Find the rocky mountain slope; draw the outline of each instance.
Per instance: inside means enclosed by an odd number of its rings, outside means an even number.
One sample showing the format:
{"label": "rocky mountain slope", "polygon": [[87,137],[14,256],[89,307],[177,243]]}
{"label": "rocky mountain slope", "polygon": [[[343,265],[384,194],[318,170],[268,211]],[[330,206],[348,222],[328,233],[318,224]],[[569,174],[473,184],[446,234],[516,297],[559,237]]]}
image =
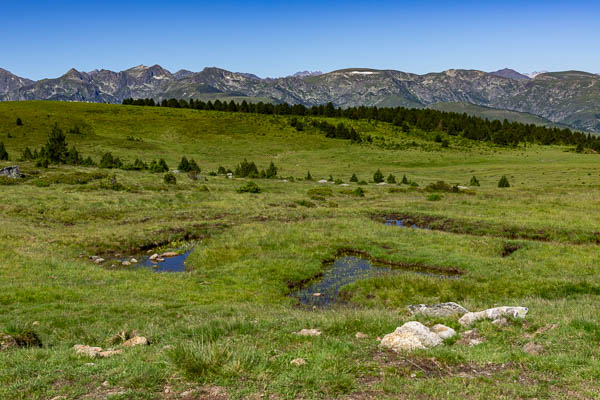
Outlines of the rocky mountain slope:
{"label": "rocky mountain slope", "polygon": [[475,70],[454,70],[420,75],[391,70],[378,70],[358,68],[340,70],[322,74],[262,79],[252,74],[236,73],[213,67],[195,73],[183,70],[173,74],[157,65],[151,67],[140,66],[119,72],[105,70],[86,72],[71,70],[59,78],[42,80],[35,82],[19,77],[0,69],[0,101],[39,99],[119,103],[125,98],[184,98],[262,101],[299,103],[309,106],[330,102],[342,107],[365,105],[419,107],[426,107],[436,103],[457,102],[532,114],[554,123],[564,124],[577,129],[600,132],[600,75],[576,71],[543,73],[531,78],[508,69],[491,73]]}

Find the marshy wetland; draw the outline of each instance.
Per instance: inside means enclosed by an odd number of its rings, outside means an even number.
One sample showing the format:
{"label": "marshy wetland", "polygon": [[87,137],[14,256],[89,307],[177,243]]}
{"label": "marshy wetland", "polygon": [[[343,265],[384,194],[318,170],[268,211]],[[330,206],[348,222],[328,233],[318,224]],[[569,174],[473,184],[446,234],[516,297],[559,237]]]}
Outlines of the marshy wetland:
{"label": "marshy wetland", "polygon": [[[373,142],[360,144],[326,137],[309,123],[314,118],[340,122],[335,118],[302,117],[306,130],[297,131],[286,116],[94,104],[43,102],[0,103],[0,137],[11,159],[0,163],[0,168],[18,164],[25,178],[0,181],[0,333],[20,339],[0,350],[0,398],[13,399],[339,398],[354,399],[391,398],[598,398],[600,373],[600,280],[598,260],[600,236],[600,155],[573,152],[572,146],[500,146],[447,135],[448,147],[440,147],[435,132],[403,131],[392,124],[363,120],[342,120],[358,132],[374,136]],[[382,348],[378,340],[409,321],[447,325],[463,336],[466,330],[452,317],[412,316],[407,305],[457,302],[471,311],[506,305],[528,307],[526,319],[510,319],[502,326],[481,320],[474,325],[483,341],[474,347],[451,339],[434,348],[400,354]],[[164,159],[170,170],[176,170],[183,156],[194,159],[201,171],[197,175],[173,171],[177,183],[168,183],[164,173],[66,165],[36,166],[34,161],[18,161],[25,147],[40,149],[56,124],[65,132],[68,144],[98,162],[106,151],[128,163]],[[149,263],[144,258],[178,249],[181,255],[164,260],[186,266],[180,273],[153,273],[157,268],[113,263],[135,257],[139,265]],[[227,177],[245,159],[268,171],[271,161],[278,168],[273,179]],[[424,190],[438,181],[467,186],[475,174],[480,184],[468,193]],[[106,359],[77,355],[72,346],[80,344],[118,351]],[[418,184],[377,184],[372,180],[377,169]],[[123,339],[143,335],[150,344],[128,347],[113,338],[123,331]],[[302,329],[319,329],[320,336],[297,336]],[[508,188],[497,187],[502,175],[511,182]],[[260,190],[243,191],[252,180]],[[350,182],[353,173],[364,183]],[[105,259],[97,264],[90,255]]]}

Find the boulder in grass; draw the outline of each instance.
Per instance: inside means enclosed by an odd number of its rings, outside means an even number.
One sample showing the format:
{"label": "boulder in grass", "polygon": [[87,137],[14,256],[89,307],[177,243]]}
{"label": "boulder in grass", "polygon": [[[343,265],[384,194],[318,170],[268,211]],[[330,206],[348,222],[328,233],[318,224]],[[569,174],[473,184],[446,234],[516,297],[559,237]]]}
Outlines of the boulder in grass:
{"label": "boulder in grass", "polygon": [[425,349],[437,346],[442,344],[443,340],[437,333],[433,332],[428,328],[419,322],[415,321],[410,321],[399,327],[393,332],[384,336],[380,342],[381,346],[388,348],[396,352],[409,351],[419,349]]}
{"label": "boulder in grass", "polygon": [[475,312],[471,312],[467,313],[460,318],[458,322],[463,326],[467,326],[472,324],[477,321],[484,319],[496,320],[502,317],[525,318],[528,312],[528,308],[524,307],[515,307],[505,306],[503,307],[499,307],[488,309],[483,311]]}

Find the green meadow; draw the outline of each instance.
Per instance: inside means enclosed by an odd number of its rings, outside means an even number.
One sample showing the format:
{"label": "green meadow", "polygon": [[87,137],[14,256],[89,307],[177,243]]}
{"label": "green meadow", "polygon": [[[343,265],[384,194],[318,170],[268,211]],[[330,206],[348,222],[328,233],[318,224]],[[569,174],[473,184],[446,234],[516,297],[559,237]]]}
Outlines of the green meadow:
{"label": "green meadow", "polygon": [[[29,342],[0,351],[0,399],[310,399],[314,398],[373,399],[531,399],[600,398],[600,277],[597,270],[600,239],[600,155],[576,153],[572,147],[534,145],[506,147],[444,135],[448,148],[435,141],[436,132],[403,131],[389,123],[298,116],[306,128],[300,132],[289,124],[292,117],[168,108],[56,102],[4,102],[0,104],[0,137],[10,157],[0,167],[18,165],[25,178],[0,180],[0,334],[39,338],[40,344]],[[430,326],[440,322],[464,333],[456,318],[411,317],[406,306],[421,303],[432,304],[454,300],[473,312],[504,305],[529,307],[527,318],[499,327],[486,320],[475,324],[485,343],[472,347],[450,340],[432,349],[397,354],[380,347],[378,339],[414,319]],[[62,165],[36,166],[34,161],[19,161],[24,148],[40,149],[55,125],[64,130],[68,144],[98,162],[106,151],[126,162],[164,159],[173,171],[184,155],[202,168],[197,180],[176,172],[176,184],[166,184],[161,173]],[[330,307],[312,309],[299,303],[292,293],[324,272],[341,249],[351,249],[396,266],[397,273],[358,281],[343,288],[338,301]],[[179,250],[185,245],[194,246],[183,273],[155,273],[152,268],[121,265],[121,259]],[[309,123],[313,119],[341,122],[374,139],[369,145],[327,138]],[[246,158],[265,170],[272,161],[278,168],[277,179],[250,179],[214,174],[221,167],[232,170]],[[123,351],[109,358],[91,358],[75,353],[76,343]],[[124,349],[114,337],[121,332],[142,334],[151,344]],[[450,278],[400,268],[405,264],[459,270],[461,275]],[[468,186],[473,175],[481,182],[465,191],[427,191],[427,185],[437,182]],[[397,216],[429,230],[384,225],[385,216]],[[376,171],[395,176],[397,184],[377,185],[372,179]],[[259,193],[239,193],[239,189],[251,180],[261,189]],[[321,336],[303,337],[293,333],[305,328],[320,329]],[[538,355],[522,349],[528,342],[543,346]],[[500,177],[507,176],[510,188],[498,188]],[[353,173],[367,184],[349,182]],[[419,186],[399,184],[403,176]],[[90,256],[106,259],[97,265]],[[304,366],[290,363],[302,357]],[[318,183],[331,177],[339,182]]]}

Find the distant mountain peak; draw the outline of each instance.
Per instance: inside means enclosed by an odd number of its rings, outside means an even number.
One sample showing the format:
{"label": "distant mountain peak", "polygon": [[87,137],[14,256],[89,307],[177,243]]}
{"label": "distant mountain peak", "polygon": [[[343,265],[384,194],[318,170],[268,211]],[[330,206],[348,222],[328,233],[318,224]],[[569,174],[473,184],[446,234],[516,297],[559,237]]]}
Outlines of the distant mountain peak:
{"label": "distant mountain peak", "polygon": [[530,78],[533,79],[537,77],[539,75],[544,74],[549,72],[546,70],[542,70],[540,71],[535,71],[530,73],[524,74],[526,75]]}
{"label": "distant mountain peak", "polygon": [[527,80],[532,78],[528,75],[522,74],[512,69],[506,68],[497,71],[491,72],[489,73],[492,75],[510,79],[519,80]]}
{"label": "distant mountain peak", "polygon": [[307,71],[300,71],[293,74],[292,77],[296,77],[301,78],[306,77],[323,75],[323,72],[319,70],[314,71],[310,71],[306,70]]}

